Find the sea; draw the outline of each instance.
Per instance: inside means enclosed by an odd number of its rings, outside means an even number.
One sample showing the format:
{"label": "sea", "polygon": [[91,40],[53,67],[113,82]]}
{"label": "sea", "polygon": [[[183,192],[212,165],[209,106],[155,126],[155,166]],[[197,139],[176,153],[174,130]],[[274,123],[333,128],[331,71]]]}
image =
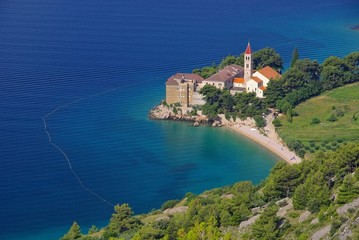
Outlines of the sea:
{"label": "sea", "polygon": [[359,32],[350,29],[359,23],[359,2],[355,0],[250,1],[238,0],[154,0],[60,1],[40,0],[1,0],[0,5],[0,239],[25,240],[59,239],[76,220],[84,233],[92,224],[102,228],[107,224],[115,204],[129,203],[136,215],[159,208],[165,200],[182,198],[187,192],[196,193],[248,179],[257,184],[264,180],[279,158],[259,145],[225,128],[191,127],[189,123],[149,120],[148,111],[165,98],[165,80],[177,72],[190,72],[195,68],[216,64],[229,54],[238,55],[244,51],[249,40],[254,51],[271,46],[281,55],[287,69],[294,47],[298,48],[300,57],[321,61],[332,55],[343,57],[353,51],[359,51]]}

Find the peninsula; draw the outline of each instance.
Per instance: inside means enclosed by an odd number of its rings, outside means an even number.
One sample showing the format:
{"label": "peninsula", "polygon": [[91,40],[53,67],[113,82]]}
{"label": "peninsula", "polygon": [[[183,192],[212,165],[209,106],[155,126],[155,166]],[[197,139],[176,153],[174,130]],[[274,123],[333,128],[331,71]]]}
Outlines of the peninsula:
{"label": "peninsula", "polygon": [[214,127],[218,127],[225,126],[242,135],[247,137],[260,144],[291,164],[300,162],[301,158],[294,152],[289,149],[276,133],[272,121],[277,117],[273,109],[260,113],[264,124],[260,126],[256,125],[256,121],[250,117],[229,117],[225,114],[209,117],[204,114],[201,108],[206,102],[205,97],[200,90],[211,86],[220,90],[227,91],[233,96],[237,94],[251,93],[257,98],[263,99],[265,91],[269,82],[279,80],[282,76],[277,70],[270,66],[265,66],[256,71],[254,70],[253,53],[249,42],[243,56],[243,67],[238,64],[233,63],[225,66],[217,72],[204,79],[200,74],[192,73],[177,73],[166,80],[166,100],[154,108],[150,112],[150,118],[155,119],[165,119],[190,121],[194,122],[193,126],[198,126],[202,123],[207,123]]}

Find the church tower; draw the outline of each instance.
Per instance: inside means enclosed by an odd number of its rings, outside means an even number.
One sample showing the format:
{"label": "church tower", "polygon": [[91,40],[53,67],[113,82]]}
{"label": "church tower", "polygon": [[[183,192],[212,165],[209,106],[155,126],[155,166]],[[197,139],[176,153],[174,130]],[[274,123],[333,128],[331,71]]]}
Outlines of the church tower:
{"label": "church tower", "polygon": [[252,52],[251,49],[249,41],[244,55],[244,75],[245,85],[251,79],[253,70]]}

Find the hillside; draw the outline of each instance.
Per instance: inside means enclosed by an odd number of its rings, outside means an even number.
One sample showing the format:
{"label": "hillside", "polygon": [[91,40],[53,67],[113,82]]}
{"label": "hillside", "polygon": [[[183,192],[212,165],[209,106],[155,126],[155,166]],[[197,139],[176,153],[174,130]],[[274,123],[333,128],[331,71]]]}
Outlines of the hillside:
{"label": "hillside", "polygon": [[303,149],[307,152],[334,150],[338,148],[343,142],[359,140],[359,83],[355,83],[325,92],[319,96],[300,104],[294,108],[294,112],[299,116],[294,116],[291,122],[286,121],[285,115],[278,117],[283,125],[276,129],[278,133],[283,140],[288,143],[299,140],[303,145]]}

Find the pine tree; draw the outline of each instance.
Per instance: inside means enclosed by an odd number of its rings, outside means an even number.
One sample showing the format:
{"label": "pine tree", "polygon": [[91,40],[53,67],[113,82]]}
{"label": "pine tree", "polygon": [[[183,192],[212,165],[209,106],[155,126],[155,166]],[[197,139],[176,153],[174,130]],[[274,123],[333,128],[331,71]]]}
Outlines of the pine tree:
{"label": "pine tree", "polygon": [[109,223],[104,234],[105,238],[113,237],[117,237],[118,236],[122,233],[128,230],[134,229],[139,227],[143,223],[138,219],[133,217],[133,212],[131,208],[128,204],[123,204],[121,205],[117,205],[114,207],[115,213],[113,213]]}
{"label": "pine tree", "polygon": [[280,237],[279,226],[280,222],[280,218],[276,215],[278,210],[278,206],[274,205],[271,205],[266,209],[257,221],[253,224],[252,231],[253,239],[264,240],[274,240],[279,238]]}
{"label": "pine tree", "polygon": [[70,229],[60,240],[72,240],[80,238],[82,235],[80,227],[77,223],[76,220],[72,225]]}

